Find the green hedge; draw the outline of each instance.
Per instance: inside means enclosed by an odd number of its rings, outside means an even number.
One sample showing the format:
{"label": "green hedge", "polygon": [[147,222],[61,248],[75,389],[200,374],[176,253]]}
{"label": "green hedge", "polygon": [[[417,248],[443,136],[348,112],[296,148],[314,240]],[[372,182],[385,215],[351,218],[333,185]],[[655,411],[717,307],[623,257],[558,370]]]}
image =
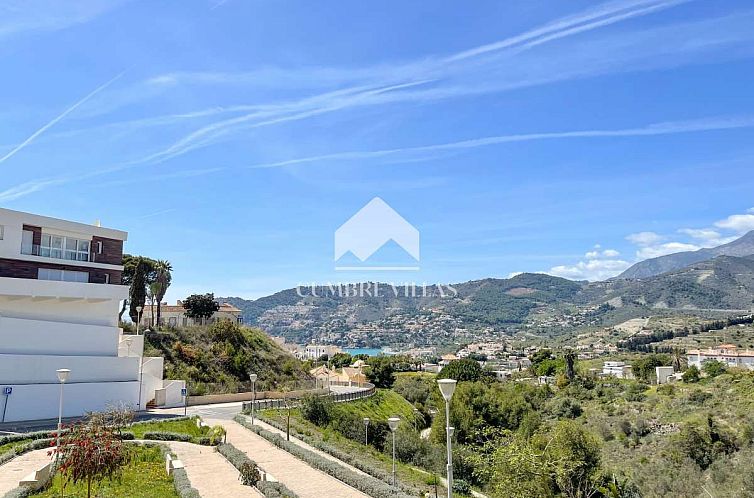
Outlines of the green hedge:
{"label": "green hedge", "polygon": [[201,498],[201,496],[196,489],[192,487],[185,470],[186,469],[174,469],[172,474],[174,479],[173,483],[176,491],[181,498]]}
{"label": "green hedge", "polygon": [[[297,495],[282,484],[278,482],[259,481],[255,487],[267,498],[299,498]],[[257,464],[246,456],[247,455],[228,443],[224,443],[217,447],[219,453],[223,455],[233,466],[240,470],[245,463]]]}
{"label": "green hedge", "polygon": [[324,472],[337,479],[374,498],[410,498],[411,496],[376,478],[369,475],[361,475],[337,463],[323,457],[294,443],[287,441],[279,435],[250,424],[245,416],[237,415],[234,420],[280,448],[288,452],[307,463],[314,468]]}
{"label": "green hedge", "polygon": [[0,466],[17,456],[33,450],[48,448],[50,448],[53,438],[49,438],[45,439],[36,439],[26,444],[13,449],[0,455]]}
{"label": "green hedge", "polygon": [[[358,458],[358,457],[310,436],[291,430],[292,435],[310,445],[372,476],[388,484],[392,481],[392,474],[381,470],[372,466]],[[268,418],[259,416],[264,422],[280,430],[285,431],[286,429],[283,425],[276,421]],[[410,487],[398,481],[398,485],[406,494],[414,494],[422,491],[418,488]]]}
{"label": "green hedge", "polygon": [[145,432],[144,435],[144,439],[148,440],[161,441],[171,441],[190,442],[193,437],[187,434],[170,432]]}

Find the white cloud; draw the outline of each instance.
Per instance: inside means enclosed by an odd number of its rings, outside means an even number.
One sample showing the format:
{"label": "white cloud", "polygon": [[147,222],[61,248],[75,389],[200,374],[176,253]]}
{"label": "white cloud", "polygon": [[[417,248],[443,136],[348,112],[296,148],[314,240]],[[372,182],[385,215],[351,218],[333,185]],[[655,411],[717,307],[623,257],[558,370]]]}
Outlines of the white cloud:
{"label": "white cloud", "polygon": [[614,258],[619,256],[620,252],[616,250],[612,249],[608,249],[604,251],[603,251],[602,255],[607,258]]}
{"label": "white cloud", "polygon": [[525,272],[512,272],[508,274],[507,278],[512,278],[519,275],[523,274]]}
{"label": "white cloud", "polygon": [[604,280],[616,276],[631,266],[631,263],[623,260],[609,259],[594,259],[586,261],[580,261],[574,265],[562,265],[551,268],[547,273],[556,276],[577,280],[587,280],[591,281]]}
{"label": "white cloud", "polygon": [[723,220],[718,221],[714,225],[719,228],[731,230],[741,234],[749,231],[754,230],[754,214],[736,214],[730,216]]}
{"label": "white cloud", "polygon": [[587,252],[584,257],[589,260],[595,259],[606,258],[617,258],[620,254],[617,250],[611,249],[607,249],[603,251],[600,251],[601,245],[597,244],[594,246],[595,250]]}
{"label": "white cloud", "polygon": [[630,234],[626,238],[626,240],[640,246],[650,246],[656,244],[664,239],[664,237],[654,232],[648,231]]}
{"label": "white cloud", "polygon": [[678,230],[679,233],[683,233],[693,238],[707,241],[710,240],[716,240],[721,238],[721,234],[713,229],[695,229],[686,228]]}
{"label": "white cloud", "polygon": [[637,258],[640,260],[652,258],[679,252],[694,251],[701,249],[701,246],[687,243],[677,242],[670,242],[657,245],[644,247],[637,251]]}

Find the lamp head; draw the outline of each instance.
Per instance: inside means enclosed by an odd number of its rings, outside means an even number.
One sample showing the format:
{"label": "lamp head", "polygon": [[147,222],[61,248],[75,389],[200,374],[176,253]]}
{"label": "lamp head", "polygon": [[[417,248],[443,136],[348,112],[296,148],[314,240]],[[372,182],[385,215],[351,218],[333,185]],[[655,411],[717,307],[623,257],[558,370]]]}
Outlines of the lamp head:
{"label": "lamp head", "polygon": [[140,313],[142,312],[143,308],[142,306],[137,306],[136,309],[137,312]]}
{"label": "lamp head", "polygon": [[370,423],[370,419],[369,417],[365,417],[364,419],[363,417],[363,421],[365,425],[368,425]]}
{"label": "lamp head", "polygon": [[69,377],[69,375],[71,371],[68,369],[58,369],[57,371],[56,369],[57,376],[59,380],[61,383],[65,383]]}
{"label": "lamp head", "polygon": [[449,402],[452,397],[457,384],[457,381],[453,379],[441,379],[437,381],[442,395],[445,400]]}
{"label": "lamp head", "polygon": [[258,375],[254,373],[250,373],[249,375],[251,383],[252,382],[256,382]]}
{"label": "lamp head", "polygon": [[388,423],[391,431],[395,431],[398,427],[399,424],[401,420],[399,417],[396,416],[388,418]]}

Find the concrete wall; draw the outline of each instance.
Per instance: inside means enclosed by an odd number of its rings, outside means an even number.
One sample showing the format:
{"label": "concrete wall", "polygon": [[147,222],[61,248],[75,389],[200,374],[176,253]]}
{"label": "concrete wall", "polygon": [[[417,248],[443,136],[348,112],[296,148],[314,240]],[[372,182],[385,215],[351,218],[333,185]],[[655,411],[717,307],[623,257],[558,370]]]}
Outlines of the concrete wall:
{"label": "concrete wall", "polygon": [[[125,402],[135,408],[139,388],[138,381],[131,382],[101,383],[73,383],[64,385],[64,417],[79,416],[89,411],[101,411],[107,408],[108,404]],[[32,384],[30,385],[14,385],[12,395],[8,397],[7,409],[5,415],[5,422],[28,420],[57,418],[60,388],[59,384]],[[5,397],[0,394],[0,418],[2,415]]]}
{"label": "concrete wall", "polygon": [[70,382],[107,382],[138,381],[138,366],[139,358],[135,357],[62,356],[22,355],[10,355],[0,354],[0,384],[11,382],[15,384],[58,383],[56,370],[60,368],[67,368],[71,370]]}
{"label": "concrete wall", "polygon": [[0,316],[0,354],[24,354],[29,355],[54,353],[64,356],[73,355],[116,356],[118,352],[118,343],[119,329],[105,326],[35,320],[29,320]]}

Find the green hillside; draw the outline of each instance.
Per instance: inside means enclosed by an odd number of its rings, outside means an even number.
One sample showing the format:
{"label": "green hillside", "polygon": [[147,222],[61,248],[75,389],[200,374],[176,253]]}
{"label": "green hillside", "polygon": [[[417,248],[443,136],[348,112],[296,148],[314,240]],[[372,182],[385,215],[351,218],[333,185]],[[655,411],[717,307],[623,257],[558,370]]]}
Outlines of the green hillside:
{"label": "green hillside", "polygon": [[207,327],[195,327],[163,330],[148,333],[146,337],[145,354],[149,356],[161,356],[165,358],[165,372],[168,379],[183,379],[188,380],[190,395],[233,392],[249,390],[249,371],[258,374],[257,390],[310,387],[314,384],[302,362],[283,350],[261,330],[242,326],[228,321],[222,321]]}

